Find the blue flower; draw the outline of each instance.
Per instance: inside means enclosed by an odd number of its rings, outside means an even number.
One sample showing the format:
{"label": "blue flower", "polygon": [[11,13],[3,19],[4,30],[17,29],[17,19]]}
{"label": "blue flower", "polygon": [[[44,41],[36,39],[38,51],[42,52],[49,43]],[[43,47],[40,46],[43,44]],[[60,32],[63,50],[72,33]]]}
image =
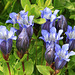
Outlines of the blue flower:
{"label": "blue flower", "polygon": [[27,50],[29,46],[29,39],[27,31],[27,26],[26,28],[25,24],[21,32],[18,36],[18,39],[16,41],[16,46],[19,51],[25,53]]}
{"label": "blue flower", "polygon": [[63,29],[63,32],[67,31],[67,27],[68,27],[66,19],[63,15],[60,15],[60,18],[58,19],[56,27],[57,27],[57,30],[62,29]]}
{"label": "blue flower", "polygon": [[46,31],[50,32],[50,20],[48,20],[43,24],[41,26],[42,31],[43,30],[48,30]]}
{"label": "blue flower", "polygon": [[43,30],[41,31],[42,37],[38,37],[43,40],[44,40],[45,43],[48,43],[46,42],[50,43],[52,41],[56,43],[58,42],[56,41],[63,39],[63,37],[60,37],[63,31],[64,30],[59,30],[58,34],[57,32],[56,34],[56,28],[54,27],[53,26],[50,30],[50,34],[47,30]]}
{"label": "blue flower", "polygon": [[75,25],[73,29],[72,28],[72,27],[68,25],[68,27],[67,32],[64,33],[68,36],[66,37],[72,40],[75,39]]}
{"label": "blue flower", "polygon": [[[41,17],[47,19],[45,20],[50,22],[50,26],[49,24],[44,24],[42,25],[42,29],[45,29],[46,26],[44,25],[49,25],[46,27],[52,28],[50,27],[55,26],[55,23],[56,19],[60,18],[61,17],[56,17],[56,16],[59,11],[60,10],[55,10],[53,14],[52,15],[52,11],[48,8],[46,7],[45,9],[40,11],[41,13]],[[49,29],[47,28],[46,28],[47,30]],[[44,28],[44,26],[45,26],[45,27]]]}
{"label": "blue flower", "polygon": [[34,16],[29,16],[29,19],[28,16],[28,12],[26,12],[23,10],[18,13],[18,14],[14,12],[12,13],[10,13],[9,18],[10,16],[11,20],[7,20],[6,23],[10,23],[14,24],[18,23],[22,28],[24,24],[25,25],[32,25],[33,26],[34,25],[33,20]]}
{"label": "blue flower", "polygon": [[69,46],[69,44],[65,44],[62,46],[62,50],[61,48],[57,43],[55,46],[55,69],[62,69],[65,65],[66,63],[70,61],[69,57],[73,55],[75,55],[75,52],[71,51],[70,53],[68,52]]}
{"label": "blue flower", "polygon": [[49,8],[46,7],[45,9],[40,11],[41,13],[41,18],[50,19],[50,14],[51,16],[52,12]]}
{"label": "blue flower", "polygon": [[55,46],[54,42],[49,43],[51,44],[47,43],[46,42],[46,47],[45,58],[48,64],[51,64],[54,60],[55,54],[54,56],[55,52]]}
{"label": "blue flower", "polygon": [[72,28],[72,27],[68,25],[67,33],[66,31],[65,33],[67,36],[66,41],[67,39],[67,43],[69,43],[69,50],[71,50],[75,49],[75,45],[74,47],[75,43],[74,40],[75,42],[75,25],[73,29]]}
{"label": "blue flower", "polygon": [[0,48],[2,52],[6,55],[7,54],[11,51],[12,47],[12,40],[16,40],[16,36],[14,36],[14,34],[16,31],[12,26],[9,32],[8,30],[7,30],[5,26],[0,26]]}

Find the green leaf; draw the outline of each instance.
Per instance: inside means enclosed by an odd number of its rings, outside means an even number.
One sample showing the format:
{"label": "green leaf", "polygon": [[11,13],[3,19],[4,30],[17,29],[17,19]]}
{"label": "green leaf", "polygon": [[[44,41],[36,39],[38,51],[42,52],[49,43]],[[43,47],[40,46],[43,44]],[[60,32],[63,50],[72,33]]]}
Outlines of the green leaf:
{"label": "green leaf", "polygon": [[26,62],[25,63],[25,74],[27,75],[31,75],[33,73],[34,69],[34,64],[32,60],[31,59]]}
{"label": "green leaf", "polygon": [[37,2],[38,6],[42,7],[40,6],[44,6],[44,0],[36,0],[36,4]]}
{"label": "green leaf", "polygon": [[54,0],[54,5],[55,9],[60,9],[65,8],[66,2],[65,0],[60,1],[62,0]]}
{"label": "green leaf", "polygon": [[32,16],[33,14],[34,16],[34,18],[38,18],[41,14],[40,10],[43,8],[39,7],[35,4],[34,4],[32,5],[31,6],[31,11],[30,11]]}
{"label": "green leaf", "polygon": [[70,10],[74,10],[75,12],[75,8],[73,4],[74,3],[68,2],[65,7]]}
{"label": "green leaf", "polygon": [[75,75],[75,72],[73,70],[69,69],[69,75]]}
{"label": "green leaf", "polygon": [[2,71],[0,71],[0,75],[4,75]]}
{"label": "green leaf", "polygon": [[2,14],[6,11],[9,6],[11,2],[12,1],[8,1],[3,10]]}
{"label": "green leaf", "polygon": [[46,0],[45,5],[45,7],[49,6],[51,4],[52,0]]}
{"label": "green leaf", "polygon": [[48,6],[48,8],[53,9],[55,7],[51,6]]}
{"label": "green leaf", "polygon": [[24,9],[25,7],[25,5],[28,4],[30,8],[31,5],[29,0],[21,0],[21,4]]}
{"label": "green leaf", "polygon": [[14,56],[17,58],[15,59],[20,59],[18,56],[16,51],[14,51]]}
{"label": "green leaf", "polygon": [[71,16],[68,18],[73,19],[75,20],[75,15],[69,15]]}
{"label": "green leaf", "polygon": [[36,66],[39,72],[44,75],[50,75],[50,73],[47,68],[47,66],[38,65]]}
{"label": "green leaf", "polygon": [[10,67],[11,75],[15,75],[14,72],[14,70],[12,66],[10,64]]}
{"label": "green leaf", "polygon": [[3,68],[0,64],[0,71],[2,71],[3,73]]}
{"label": "green leaf", "polygon": [[22,66],[22,62],[18,61],[17,61],[14,66],[14,67],[16,70],[21,68]]}
{"label": "green leaf", "polygon": [[3,63],[3,71],[4,75],[7,75],[5,74],[9,75],[9,71],[6,63]]}
{"label": "green leaf", "polygon": [[43,18],[44,19],[41,18],[39,19],[34,19],[34,23],[41,24],[45,23],[47,21]]}
{"label": "green leaf", "polygon": [[20,61],[22,62],[27,58],[27,54],[24,54],[24,55]]}
{"label": "green leaf", "polygon": [[47,69],[52,72],[56,72],[49,66],[47,66]]}
{"label": "green leaf", "polygon": [[31,15],[31,7],[27,4],[26,4],[24,9],[26,13],[28,10],[28,15]]}

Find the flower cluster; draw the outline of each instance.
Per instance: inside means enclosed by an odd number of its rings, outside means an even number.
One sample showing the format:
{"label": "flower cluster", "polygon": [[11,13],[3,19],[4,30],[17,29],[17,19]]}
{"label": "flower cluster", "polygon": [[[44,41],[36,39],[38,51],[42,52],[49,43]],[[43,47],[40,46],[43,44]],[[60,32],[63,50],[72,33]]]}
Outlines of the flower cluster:
{"label": "flower cluster", "polygon": [[[52,15],[52,11],[48,8],[46,7],[45,9],[41,11],[41,17],[46,19],[46,23],[42,24],[41,29],[42,29],[41,32],[42,36],[40,37],[39,38],[43,40],[45,44],[44,44],[46,49],[45,56],[45,58],[48,64],[52,64],[50,63],[55,62],[55,69],[59,69],[63,68],[66,63],[70,61],[69,57],[73,55],[75,55],[75,52],[73,51],[69,51],[67,50],[71,50],[75,49],[74,47],[75,43],[74,44],[75,38],[75,33],[74,35],[75,31],[75,26],[72,31],[72,27],[67,25],[67,23],[66,18],[62,15],[61,15],[57,17],[56,18],[56,14],[60,11],[59,10],[55,10],[53,14]],[[67,44],[64,44],[62,47],[62,49],[59,44],[59,40],[60,40],[64,39],[62,35],[61,37],[62,34],[66,34],[65,37],[67,34],[66,40],[65,40]]]}
{"label": "flower cluster", "polygon": [[[29,16],[28,18],[28,12],[26,12],[23,10],[21,11],[17,14],[18,13],[13,12],[9,14],[10,19],[6,21],[6,23],[10,23],[14,25],[14,24],[18,23],[19,25],[19,29],[18,30],[12,27],[11,27],[10,31],[7,30],[5,26],[0,26],[0,48],[4,55],[6,55],[11,51],[12,47],[12,40],[16,40],[16,46],[19,51],[23,53],[25,53],[27,50],[29,46],[29,42],[31,39],[33,32],[33,24],[34,26],[33,20],[34,16]],[[15,31],[18,36],[18,38],[15,36],[14,35]]]}
{"label": "flower cluster", "polygon": [[[55,62],[55,69],[60,69],[64,67],[66,63],[70,61],[69,57],[73,55],[75,55],[75,52],[71,50],[75,49],[75,26],[74,26],[73,30],[71,26],[67,25],[67,23],[66,18],[62,15],[58,16],[58,17],[56,16],[59,11],[60,10],[55,10],[53,14],[52,11],[48,8],[47,7],[43,10],[41,10],[41,18],[45,18],[46,19],[46,23],[42,24],[41,29],[42,29],[41,32],[42,36],[40,37],[38,37],[44,41],[44,43],[46,50],[45,54],[45,58],[47,62],[47,63],[51,64],[51,63]],[[10,19],[6,21],[6,23],[10,23],[14,25],[14,24],[18,23],[19,24],[19,28],[18,30],[12,27],[11,27],[10,31],[7,30],[5,26],[0,26],[0,48],[2,52],[6,55],[9,53],[10,53],[10,52],[12,48],[12,40],[16,40],[16,46],[18,50],[19,51],[24,54],[27,50],[29,46],[29,43],[31,39],[33,32],[33,24],[34,26],[33,20],[34,16],[29,16],[28,18],[28,12],[26,12],[23,10],[21,11],[17,14],[18,13],[13,12],[9,14]],[[66,38],[66,45],[65,43],[62,47],[62,49],[59,44],[59,40],[60,40],[64,39],[63,35],[62,34],[67,34],[65,35],[64,35]],[[18,37],[18,38],[15,36],[14,35],[15,31],[16,33]]]}
{"label": "flower cluster", "polygon": [[18,36],[17,40],[16,41],[16,46],[19,51],[25,53],[29,46],[29,42],[31,39],[33,32],[33,24],[34,26],[33,20],[34,16],[29,16],[28,18],[28,12],[26,12],[23,10],[18,13],[19,14],[12,12],[14,13],[10,13],[9,16],[11,19],[6,21],[6,23],[10,23],[14,24],[18,23],[19,25],[19,30],[16,31],[18,32],[16,32]]}

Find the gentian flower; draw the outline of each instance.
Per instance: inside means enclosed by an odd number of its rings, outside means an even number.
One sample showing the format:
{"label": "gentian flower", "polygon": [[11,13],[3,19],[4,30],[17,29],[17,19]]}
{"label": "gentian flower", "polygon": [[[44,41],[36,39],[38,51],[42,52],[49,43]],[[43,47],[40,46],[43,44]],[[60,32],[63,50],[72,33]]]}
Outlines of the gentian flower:
{"label": "gentian flower", "polygon": [[55,44],[59,42],[57,41],[62,39],[64,38],[59,36],[62,34],[63,30],[59,30],[58,34],[57,32],[56,34],[56,29],[57,28],[53,27],[50,29],[50,33],[46,30],[42,30],[41,33],[42,33],[42,37],[38,37],[43,40],[44,40],[44,41],[46,45],[46,47],[45,58],[48,63],[49,64],[50,64],[54,61],[54,57],[56,56],[54,56],[55,50]]}
{"label": "gentian flower", "polygon": [[9,32],[8,30],[7,30],[5,26],[0,26],[0,48],[2,52],[6,55],[7,54],[11,51],[12,47],[12,40],[16,40],[16,36],[14,36],[14,33],[17,31],[12,27]]}
{"label": "gentian flower", "polygon": [[52,12],[49,8],[46,7],[45,9],[40,11],[41,13],[41,18],[50,19],[50,14],[51,16]]}
{"label": "gentian flower", "polygon": [[40,11],[41,13],[41,18],[45,18],[46,19],[46,23],[42,24],[42,27],[41,28],[45,30],[49,31],[49,29],[53,26],[55,26],[55,22],[57,18],[58,19],[60,17],[56,17],[56,16],[59,11],[60,10],[55,10],[53,14],[52,15],[52,11],[48,8],[46,7],[45,9]]}
{"label": "gentian flower", "polygon": [[67,43],[69,43],[69,50],[71,50],[75,49],[75,25],[73,29],[72,28],[72,27],[68,25],[67,33],[66,31],[65,33],[67,36],[66,41],[67,39]]}
{"label": "gentian flower", "polygon": [[18,14],[14,12],[10,13],[9,16],[11,19],[7,20],[6,23],[16,24],[17,23],[23,24],[23,15],[26,15],[25,11],[23,10],[18,13]]}
{"label": "gentian flower", "polygon": [[11,19],[6,21],[6,23],[10,23],[14,24],[19,23],[19,24],[22,28],[23,25],[33,25],[32,21],[33,21],[34,16],[29,16],[29,20],[28,17],[28,12],[26,12],[23,10],[18,13],[18,14],[14,12],[10,13],[9,16]]}
{"label": "gentian flower", "polygon": [[19,26],[19,31],[18,29],[16,33],[18,36],[21,32],[25,24],[27,28],[26,30],[28,34],[29,38],[30,39],[31,39],[33,32],[33,28],[32,28],[34,24],[33,21],[34,16],[29,16],[29,19],[28,16],[28,12],[26,12],[23,10],[18,13],[18,14],[14,12],[12,13],[10,13],[9,18],[10,16],[11,20],[7,20],[6,23],[10,23],[14,24],[18,23],[20,27]]}
{"label": "gentian flower", "polygon": [[[20,33],[18,34],[18,38],[16,42],[16,46],[17,48],[21,52],[22,51],[24,54],[27,50],[29,46],[29,42],[30,41],[33,33],[33,25],[35,24],[33,23],[33,18],[34,18],[34,16],[29,16],[29,19],[27,15],[28,15],[28,13],[25,14],[24,12],[21,11],[20,13],[22,17],[22,22],[20,21],[21,23],[19,23],[20,24],[20,29],[17,31],[17,33]],[[18,19],[18,22],[20,19]],[[21,25],[21,24],[23,24]],[[23,25],[23,26],[22,26]]]}
{"label": "gentian flower", "polygon": [[55,49],[56,53],[55,51],[55,69],[62,69],[65,65],[66,63],[70,61],[69,57],[73,55],[75,55],[75,52],[73,51],[69,52],[71,53],[68,52],[69,46],[69,44],[64,44],[62,47],[62,48],[57,44],[56,43]]}
{"label": "gentian flower", "polygon": [[63,31],[64,30],[59,30],[58,34],[57,32],[56,34],[56,28],[54,27],[53,26],[50,30],[50,34],[47,30],[43,30],[41,31],[42,37],[38,37],[43,40],[44,40],[45,44],[46,42],[50,43],[52,41],[56,43],[58,42],[56,41],[63,39],[63,37],[60,37]]}
{"label": "gentian flower", "polygon": [[48,64],[50,64],[54,61],[55,55],[54,56],[55,52],[55,46],[54,42],[50,42],[50,44],[48,43],[46,43],[46,47],[45,58]]}
{"label": "gentian flower", "polygon": [[57,25],[56,26],[57,30],[62,29],[63,29],[63,32],[67,31],[67,27],[68,27],[66,19],[63,15],[60,15],[60,17],[57,22]]}
{"label": "gentian flower", "polygon": [[20,28],[17,32],[18,34],[19,35],[22,30],[25,25],[26,27],[26,29],[29,39],[31,39],[33,32],[33,24],[34,26],[33,20],[34,16],[29,16],[29,19],[28,16],[28,12],[25,13],[24,11],[20,11],[20,16],[19,14],[20,18],[17,19],[18,24],[19,22]]}
{"label": "gentian flower", "polygon": [[23,27],[26,26],[26,29],[29,39],[31,39],[33,32],[33,24],[34,26],[33,20],[34,16],[29,16],[29,19],[28,16],[28,12],[24,13],[26,12],[21,11],[20,13],[21,19],[20,18],[17,20],[20,26],[20,28],[17,33],[22,31]]}
{"label": "gentian flower", "polygon": [[29,46],[29,38],[27,32],[27,28],[28,27],[24,26],[21,32],[18,36],[18,39],[16,41],[16,45],[17,49],[21,52],[22,50],[23,53],[26,52]]}

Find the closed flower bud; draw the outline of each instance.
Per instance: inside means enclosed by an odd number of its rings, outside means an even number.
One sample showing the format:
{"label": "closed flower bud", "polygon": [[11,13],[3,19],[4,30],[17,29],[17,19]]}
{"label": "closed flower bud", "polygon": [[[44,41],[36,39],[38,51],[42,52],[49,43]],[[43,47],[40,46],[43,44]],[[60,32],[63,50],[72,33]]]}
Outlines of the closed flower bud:
{"label": "closed flower bud", "polygon": [[19,35],[17,40],[16,41],[16,46],[19,51],[23,50],[21,51],[26,52],[29,46],[29,39],[26,29],[26,27],[24,27]]}
{"label": "closed flower bud", "polygon": [[50,32],[50,20],[47,20],[46,23],[42,24],[41,29],[48,30],[46,31]]}
{"label": "closed flower bud", "polygon": [[30,40],[32,36],[33,32],[33,26],[31,25],[30,24],[27,28],[27,32],[29,39]]}
{"label": "closed flower bud", "polygon": [[63,15],[60,15],[60,17],[57,22],[57,27],[56,25],[57,30],[62,29],[63,29],[63,32],[67,31],[67,25],[68,27],[66,19]]}
{"label": "closed flower bud", "polygon": [[75,48],[75,40],[71,40],[73,41],[69,41],[69,51],[74,50]]}
{"label": "closed flower bud", "polygon": [[8,52],[9,54],[12,48],[12,40],[10,39],[6,41],[5,40],[1,42],[1,43],[0,47],[2,52],[6,55]]}
{"label": "closed flower bud", "polygon": [[50,44],[46,44],[46,47],[45,58],[48,64],[51,64],[54,60],[55,55],[53,54],[55,54],[55,50],[54,43],[52,41]]}

